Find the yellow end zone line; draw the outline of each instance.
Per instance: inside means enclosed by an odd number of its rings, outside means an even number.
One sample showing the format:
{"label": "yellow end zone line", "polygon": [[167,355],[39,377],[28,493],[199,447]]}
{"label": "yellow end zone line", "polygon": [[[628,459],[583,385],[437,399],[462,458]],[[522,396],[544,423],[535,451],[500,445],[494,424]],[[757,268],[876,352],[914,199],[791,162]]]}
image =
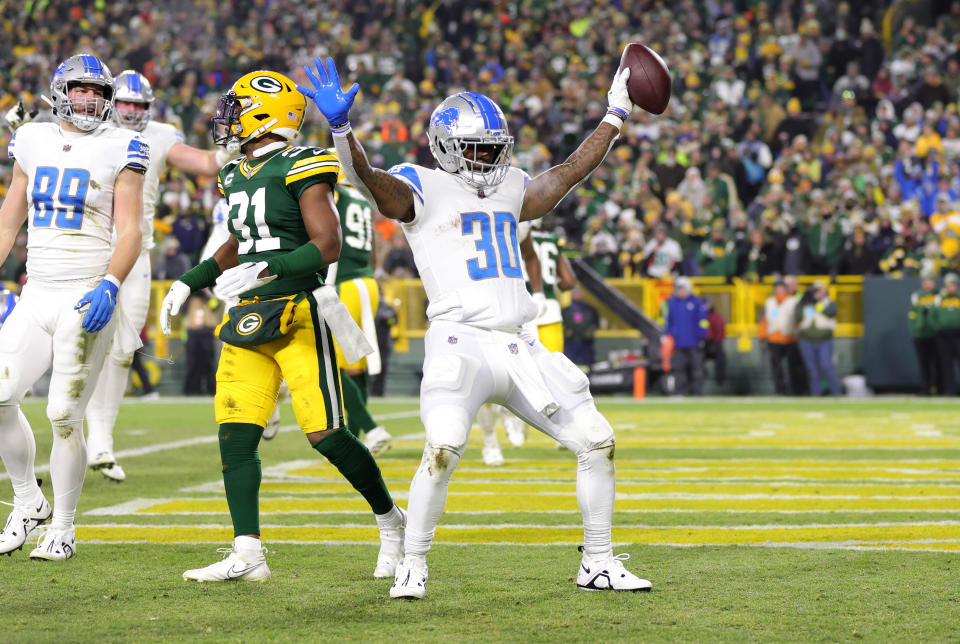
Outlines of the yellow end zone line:
{"label": "yellow end zone line", "polygon": [[[898,510],[960,510],[960,497],[937,498],[921,497],[904,498],[891,496],[877,497],[852,496],[838,497],[814,495],[653,495],[640,497],[635,496],[617,497],[615,510],[691,510],[710,511],[733,510],[773,511],[782,510]],[[579,509],[574,495],[497,494],[489,495],[465,494],[450,494],[445,510],[453,512],[483,511],[520,512],[531,510],[560,510],[573,511]],[[368,505],[361,497],[345,498],[263,498],[260,503],[261,513],[300,513],[368,510]],[[139,507],[131,512],[137,514],[219,514],[228,512],[226,499],[185,499],[161,500],[155,504]]]}
{"label": "yellow end zone line", "polygon": [[[704,494],[781,494],[835,496],[849,495],[858,496],[934,497],[939,498],[960,497],[960,485],[918,485],[856,484],[825,482],[781,482],[759,481],[748,482],[710,481],[682,482],[647,482],[639,483],[628,480],[617,482],[617,494]],[[450,481],[449,494],[504,494],[533,493],[544,495],[575,494],[575,482],[546,481],[542,482],[504,481],[500,482]],[[289,481],[266,481],[261,484],[261,492],[337,495],[351,495],[355,493],[351,485],[341,480],[327,483],[312,483]]]}
{"label": "yellow end zone line", "polygon": [[[960,542],[960,527],[954,524],[896,525],[867,525],[764,527],[670,527],[614,528],[613,535],[615,542],[643,545],[670,545],[691,546],[700,545],[841,544],[845,546],[860,545],[870,547],[903,545],[912,549],[953,547]],[[574,527],[506,526],[444,526],[437,528],[437,541],[461,544],[491,544],[544,545],[582,543],[582,529]],[[129,526],[92,525],[77,527],[77,538],[82,541],[109,542],[182,543],[205,543],[228,542],[232,539],[232,530],[228,528],[185,526]],[[276,526],[263,529],[263,539],[268,542],[325,542],[378,543],[378,531],[373,527],[366,528],[354,527]]]}

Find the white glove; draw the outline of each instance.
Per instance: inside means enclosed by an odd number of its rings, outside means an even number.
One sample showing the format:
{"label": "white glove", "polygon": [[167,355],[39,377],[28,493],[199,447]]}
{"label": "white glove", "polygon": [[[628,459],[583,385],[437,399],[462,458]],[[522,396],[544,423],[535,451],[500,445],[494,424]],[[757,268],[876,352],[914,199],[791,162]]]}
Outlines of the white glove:
{"label": "white glove", "polygon": [[28,114],[22,101],[18,101],[17,104],[7,111],[4,118],[10,130],[14,131],[23,124],[31,120],[36,115],[36,111],[29,113]]}
{"label": "white glove", "polygon": [[215,158],[216,164],[221,167],[225,165],[231,161],[236,158],[236,154],[232,153],[228,150],[224,148],[220,148],[216,153]]}
{"label": "white glove", "polygon": [[162,302],[159,315],[161,331],[168,336],[171,334],[171,317],[179,314],[181,308],[192,292],[190,287],[182,281],[174,281]]}
{"label": "white glove", "polygon": [[633,108],[633,105],[629,97],[627,86],[627,82],[630,75],[630,68],[627,67],[617,72],[614,77],[607,95],[608,99],[608,105],[607,116],[604,117],[604,121],[612,124],[619,128],[629,116]]}
{"label": "white glove", "polygon": [[547,310],[547,301],[543,292],[532,292],[532,298],[534,302],[538,308],[536,317],[539,318],[546,314]]}
{"label": "white glove", "polygon": [[266,284],[276,279],[277,275],[268,275],[262,278],[257,276],[267,267],[266,261],[256,262],[246,262],[223,272],[216,281],[217,292],[224,298],[237,297],[244,293]]}

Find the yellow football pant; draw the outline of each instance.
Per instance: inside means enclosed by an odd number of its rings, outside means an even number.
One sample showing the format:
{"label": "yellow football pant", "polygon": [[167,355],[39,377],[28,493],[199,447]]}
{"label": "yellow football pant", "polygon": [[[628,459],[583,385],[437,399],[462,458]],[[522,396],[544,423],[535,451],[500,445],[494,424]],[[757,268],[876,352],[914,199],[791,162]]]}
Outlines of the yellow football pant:
{"label": "yellow football pant", "polygon": [[265,427],[275,406],[281,380],[285,379],[290,390],[293,408],[299,425],[306,434],[344,426],[344,415],[338,365],[331,332],[318,316],[315,299],[310,295],[296,305],[293,324],[285,336],[267,343],[250,347],[239,347],[224,343],[218,367],[215,411],[217,423],[247,423]]}
{"label": "yellow football pant", "polygon": [[[372,278],[357,278],[337,284],[339,297],[350,313],[355,322],[362,328],[362,311],[365,306],[369,306],[371,317],[375,316],[379,302],[379,290],[376,280]],[[356,363],[347,365],[345,357],[339,345],[335,344],[337,362],[343,370],[366,370],[367,365],[366,358],[362,358]]]}
{"label": "yellow football pant", "polygon": [[562,322],[558,322],[549,324],[538,326],[538,333],[541,343],[551,352],[558,352],[562,353],[564,348],[564,335]]}

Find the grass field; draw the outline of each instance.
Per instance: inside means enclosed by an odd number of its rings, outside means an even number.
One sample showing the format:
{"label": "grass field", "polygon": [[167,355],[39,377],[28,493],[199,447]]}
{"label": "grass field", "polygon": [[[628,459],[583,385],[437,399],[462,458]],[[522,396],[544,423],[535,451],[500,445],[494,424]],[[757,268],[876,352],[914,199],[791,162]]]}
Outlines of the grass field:
{"label": "grass field", "polygon": [[[452,480],[448,505],[431,554],[427,597],[414,604],[387,599],[388,580],[372,579],[377,535],[372,515],[331,466],[321,462],[294,426],[289,404],[284,410],[285,431],[261,447],[264,475],[260,509],[273,579],[264,584],[191,584],[181,581],[182,570],[212,563],[233,536],[223,494],[211,401],[173,399],[123,405],[116,443],[129,480],[119,486],[89,472],[78,516],[78,557],[60,564],[29,561],[26,549],[0,561],[0,630],[9,642],[228,641],[774,641],[957,641],[960,637],[960,427],[959,403],[916,399],[844,401],[718,399],[682,402],[605,399],[600,405],[617,430],[618,495],[614,529],[615,551],[630,553],[629,568],[655,584],[650,594],[583,593],[574,587],[581,531],[574,495],[573,457],[537,434],[522,448],[504,447],[506,466],[488,469],[481,463],[478,431]],[[402,506],[424,441],[415,399],[374,401],[373,412],[400,441],[380,462],[389,487]],[[37,433],[39,461],[45,464],[51,436],[40,401],[23,406]],[[9,482],[2,481],[2,498],[10,498]]]}

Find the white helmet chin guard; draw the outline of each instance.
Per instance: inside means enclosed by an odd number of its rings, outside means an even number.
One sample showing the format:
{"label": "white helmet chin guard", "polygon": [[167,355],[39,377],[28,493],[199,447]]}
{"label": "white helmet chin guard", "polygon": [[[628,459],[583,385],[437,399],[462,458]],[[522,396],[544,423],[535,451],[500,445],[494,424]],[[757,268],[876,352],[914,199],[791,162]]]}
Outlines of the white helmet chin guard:
{"label": "white helmet chin guard", "polygon": [[[109,69],[100,59],[92,55],[74,55],[62,62],[56,70],[50,85],[53,110],[56,116],[71,123],[82,131],[92,131],[111,118],[114,106],[114,95],[113,78]],[[80,84],[91,84],[103,87],[103,97],[84,97],[70,98],[68,94],[71,87]]]}
{"label": "white helmet chin guard", "polygon": [[[461,92],[447,98],[436,108],[431,116],[427,132],[430,149],[442,170],[456,175],[467,184],[480,192],[490,193],[503,181],[510,166],[514,139],[510,134],[502,111],[490,98],[476,92]],[[492,152],[490,163],[476,159],[487,151]]]}

